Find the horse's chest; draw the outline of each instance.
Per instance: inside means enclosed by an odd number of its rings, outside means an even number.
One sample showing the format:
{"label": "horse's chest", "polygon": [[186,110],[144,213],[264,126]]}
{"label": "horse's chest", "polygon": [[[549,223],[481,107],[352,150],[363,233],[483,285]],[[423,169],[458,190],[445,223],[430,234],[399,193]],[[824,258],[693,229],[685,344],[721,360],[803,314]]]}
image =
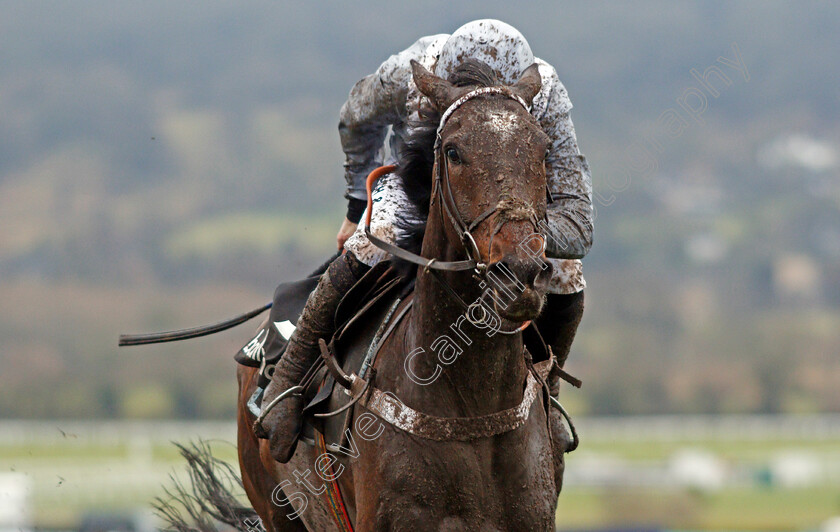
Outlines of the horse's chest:
{"label": "horse's chest", "polygon": [[375,472],[366,480],[378,487],[378,496],[367,500],[370,507],[356,509],[382,525],[393,526],[394,521],[407,525],[416,517],[416,525],[428,528],[430,523],[438,523],[438,530],[553,530],[553,514],[556,503],[550,444],[545,430],[526,430],[531,423],[538,424],[541,419],[531,419],[524,427],[506,434],[473,442],[436,442],[409,437],[400,431],[384,434],[370,454],[377,458],[370,465]]}

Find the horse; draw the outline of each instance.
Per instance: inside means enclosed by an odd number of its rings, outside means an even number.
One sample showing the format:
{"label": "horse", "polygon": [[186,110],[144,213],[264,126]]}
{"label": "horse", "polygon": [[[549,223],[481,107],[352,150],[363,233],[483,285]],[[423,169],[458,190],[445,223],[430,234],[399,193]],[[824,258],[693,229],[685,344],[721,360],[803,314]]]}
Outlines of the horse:
{"label": "horse", "polygon": [[[308,445],[300,445],[287,465],[272,460],[266,440],[258,440],[253,429],[255,417],[246,406],[256,387],[257,369],[239,366],[238,443],[240,468],[246,493],[268,531],[337,530],[554,530],[555,510],[563,476],[563,455],[552,448],[546,376],[532,361],[523,339],[527,325],[540,314],[550,273],[536,227],[547,211],[545,160],[549,139],[528,109],[542,82],[536,65],[530,66],[515,85],[502,86],[484,63],[470,62],[451,81],[439,78],[414,61],[412,67],[415,84],[433,105],[396,172],[426,217],[426,225],[398,248],[389,248],[415,278],[414,291],[393,312],[400,317],[379,344],[374,370],[354,407],[352,433],[339,452],[324,453]],[[367,323],[348,348],[351,353],[364,352],[379,323]],[[330,510],[328,484],[339,488],[346,525]]]}

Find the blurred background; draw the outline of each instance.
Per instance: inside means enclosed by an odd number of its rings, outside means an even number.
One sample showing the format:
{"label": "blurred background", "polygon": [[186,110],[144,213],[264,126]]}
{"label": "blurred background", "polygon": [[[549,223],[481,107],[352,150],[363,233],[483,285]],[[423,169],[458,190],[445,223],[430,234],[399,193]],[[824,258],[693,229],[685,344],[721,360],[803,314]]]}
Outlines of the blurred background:
{"label": "blurred background", "polygon": [[566,369],[585,381],[582,390],[565,389],[560,398],[579,423],[583,444],[567,461],[567,480],[558,509],[558,529],[839,530],[840,503],[840,89],[838,71],[840,4],[824,2],[632,2],[386,2],[315,4],[311,2],[89,2],[0,1],[0,528],[110,529],[154,526],[147,509],[169,474],[182,475],[183,465],[169,440],[214,439],[219,456],[233,461],[235,394],[233,353],[250,338],[256,322],[209,338],[153,347],[116,348],[118,333],[170,330],[220,320],[268,302],[277,282],[299,278],[330,255],[344,210],[342,156],[337,131],[338,112],[352,84],[422,35],[450,32],[473,18],[494,17],[512,24],[526,35],[536,55],[554,64],[571,97],[578,140],[592,167],[597,214],[595,246],[585,260],[587,310]]}

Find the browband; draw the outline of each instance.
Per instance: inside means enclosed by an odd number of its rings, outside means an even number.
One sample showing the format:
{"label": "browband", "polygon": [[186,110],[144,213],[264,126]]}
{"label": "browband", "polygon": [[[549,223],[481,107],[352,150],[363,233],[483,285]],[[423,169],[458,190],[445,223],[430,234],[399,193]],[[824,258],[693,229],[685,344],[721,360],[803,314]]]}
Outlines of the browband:
{"label": "browband", "polygon": [[454,111],[468,101],[479,96],[490,94],[502,94],[518,102],[530,113],[531,108],[524,99],[519,96],[512,93],[509,88],[500,86],[493,86],[489,87],[482,87],[469,92],[459,98],[446,109],[441,118],[437,131],[437,137],[440,138],[440,134],[446,122]]}

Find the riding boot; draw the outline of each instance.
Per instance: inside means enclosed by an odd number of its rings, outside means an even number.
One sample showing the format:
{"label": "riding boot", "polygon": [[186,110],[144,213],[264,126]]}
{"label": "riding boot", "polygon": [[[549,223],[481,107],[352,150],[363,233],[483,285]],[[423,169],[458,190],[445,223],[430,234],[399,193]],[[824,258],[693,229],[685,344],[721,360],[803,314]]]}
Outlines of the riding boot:
{"label": "riding boot", "polygon": [[[329,341],[335,330],[335,313],[342,297],[370,268],[357,260],[352,253],[346,252],[334,260],[319,280],[318,284],[309,297],[286,348],[275,368],[271,381],[266,389],[262,404],[263,410],[275,398],[285,391],[300,384],[304,376],[316,361],[320,353],[318,341],[320,337]],[[266,415],[261,427],[254,427],[258,436],[268,438],[272,455],[280,463],[286,463],[294,453],[302,426],[303,397],[299,394],[292,394],[279,401]]]}
{"label": "riding boot", "polygon": [[[563,368],[570,351],[575,335],[584,311],[584,291],[571,294],[548,294],[544,309],[536,321],[537,327],[546,344],[550,346],[555,357],[555,362],[559,368]],[[555,395],[554,390],[551,395]]]}
{"label": "riding boot", "polygon": [[[583,291],[573,294],[549,294],[543,311],[536,321],[537,327],[546,344],[550,346],[555,357],[555,366],[549,374],[548,382],[550,395],[555,398],[559,395],[560,377],[555,368],[562,368],[569,354],[575,335],[583,314],[584,304],[584,295]],[[552,440],[559,451],[555,457],[555,478],[559,488],[562,478],[564,466],[564,453],[570,450],[572,443],[572,438],[565,426],[561,412],[555,408],[551,408],[550,417],[550,423],[552,434]]]}
{"label": "riding boot", "polygon": [[[560,388],[560,377],[555,368],[562,368],[569,354],[573,340],[582,317],[584,306],[584,296],[583,291],[573,294],[549,294],[543,311],[536,321],[537,327],[546,344],[550,346],[555,358],[555,364],[548,376],[549,394],[557,399]],[[551,437],[555,451],[553,457],[555,486],[558,493],[561,491],[565,467],[565,453],[572,451],[573,440],[569,431],[566,427],[561,412],[556,408],[550,406],[549,421]]]}

